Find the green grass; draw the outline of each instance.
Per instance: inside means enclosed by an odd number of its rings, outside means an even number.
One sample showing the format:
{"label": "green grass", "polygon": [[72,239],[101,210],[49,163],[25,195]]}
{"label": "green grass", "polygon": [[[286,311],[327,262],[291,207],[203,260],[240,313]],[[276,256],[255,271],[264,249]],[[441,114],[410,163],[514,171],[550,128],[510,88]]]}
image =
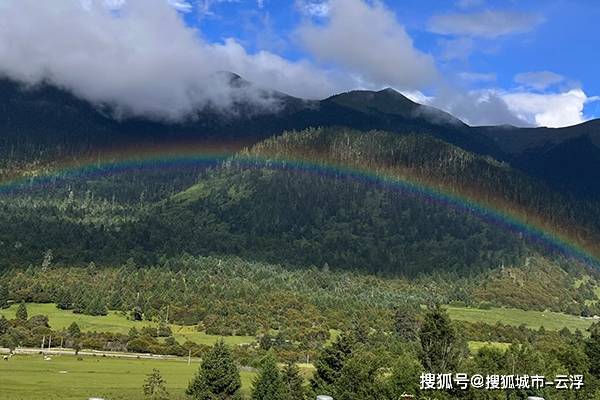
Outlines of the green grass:
{"label": "green grass", "polygon": [[[142,386],[146,376],[154,368],[159,369],[166,382],[172,399],[183,399],[185,389],[200,365],[197,360],[190,365],[184,360],[129,360],[105,357],[82,357],[81,362],[74,356],[54,356],[51,361],[45,361],[39,356],[17,356],[8,361],[0,361],[0,400],[79,400],[97,397],[114,400],[143,400]],[[255,373],[247,371],[241,371],[243,393],[249,393]]]}
{"label": "green grass", "polygon": [[446,307],[452,319],[470,322],[482,322],[493,325],[499,322],[510,325],[519,326],[523,324],[532,329],[538,329],[542,326],[548,330],[559,330],[566,327],[573,331],[578,328],[585,334],[587,329],[595,321],[561,313],[551,312],[531,311],[509,308],[492,308],[488,310],[474,308],[456,307]]}
{"label": "green grass", "polygon": [[[45,304],[27,303],[28,316],[39,315],[44,315],[48,316],[50,325],[54,330],[61,330],[68,327],[72,322],[76,322],[82,331],[89,331],[106,332],[127,334],[132,327],[139,329],[145,326],[156,324],[148,321],[134,321],[127,319],[121,312],[110,311],[107,316],[92,316],[72,313],[72,311],[58,309],[55,304]],[[170,325],[174,336],[181,344],[187,340],[200,344],[213,345],[221,336],[209,335],[203,332],[197,332],[194,326],[190,326]],[[222,338],[228,345],[237,345],[247,343],[253,343],[256,339],[252,336],[230,336]],[[7,319],[14,319],[18,305],[14,304],[9,309],[0,309],[0,315],[4,315]]]}
{"label": "green grass", "polygon": [[512,343],[498,342],[487,342],[473,341],[469,341],[468,343],[468,347],[471,353],[474,354],[478,352],[481,348],[486,347],[491,347],[496,348],[503,351],[509,348],[511,344]]}

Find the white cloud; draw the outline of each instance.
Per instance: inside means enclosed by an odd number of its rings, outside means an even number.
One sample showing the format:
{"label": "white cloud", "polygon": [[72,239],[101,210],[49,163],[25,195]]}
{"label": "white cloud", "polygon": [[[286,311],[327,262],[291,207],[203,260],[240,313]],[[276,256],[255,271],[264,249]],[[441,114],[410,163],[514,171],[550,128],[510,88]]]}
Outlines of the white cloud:
{"label": "white cloud", "polygon": [[121,6],[117,16],[101,0],[90,1],[87,8],[75,1],[43,2],[35,0],[5,0],[0,3],[0,73],[25,82],[32,83],[48,80],[90,101],[116,105],[124,113],[151,115],[163,118],[179,118],[210,103],[225,108],[241,96],[266,106],[264,97],[254,92],[233,91],[212,75],[216,71],[224,70],[238,73],[260,85],[286,91],[293,95],[313,97],[326,95],[352,84],[304,61],[290,62],[268,51],[250,55],[238,42],[232,39],[222,43],[208,43],[202,40],[198,31],[185,25],[180,15],[165,0],[129,0]]}
{"label": "white cloud", "polygon": [[474,49],[474,43],[473,39],[466,37],[459,37],[461,38],[449,39],[440,39],[438,43],[441,49],[440,57],[444,60],[448,61],[451,60],[465,60],[469,58]]}
{"label": "white cloud", "polygon": [[526,126],[530,125],[527,121],[514,114],[509,108],[508,104],[498,93],[488,90],[475,90],[471,91],[459,90],[454,88],[446,87],[441,90],[425,104],[444,110],[472,126],[493,125],[499,125],[508,124],[518,126]]}
{"label": "white cloud", "polygon": [[423,104],[434,106],[452,114],[472,126],[509,124],[516,126],[535,126],[558,127],[570,126],[581,123],[589,119],[584,113],[584,108],[586,104],[600,100],[598,97],[590,97],[581,89],[573,89],[565,92],[547,93],[536,93],[525,91],[507,91],[499,89],[491,89],[464,91],[446,88],[433,97],[421,96],[414,96]]}
{"label": "white cloud", "polygon": [[429,22],[429,29],[431,32],[445,35],[452,35],[476,37],[482,37],[491,39],[510,34],[522,33],[530,31],[542,22],[543,18],[537,15],[505,11],[493,11],[487,10],[482,12],[472,13],[460,13],[440,15],[433,16]]}
{"label": "white cloud", "polygon": [[546,94],[523,92],[508,93],[501,95],[508,105],[511,111],[521,118],[537,126],[560,127],[581,123],[587,120],[583,112],[585,104],[595,100],[595,98],[589,98],[582,89],[573,89],[566,92]]}
{"label": "white cloud", "polygon": [[416,90],[412,91],[401,91],[402,94],[409,99],[414,102],[421,104],[430,104],[433,100],[434,98],[430,96],[425,95],[423,92]]}
{"label": "white cloud", "polygon": [[303,14],[308,16],[317,17],[326,17],[329,13],[329,5],[328,1],[324,0],[296,0],[296,7]]}
{"label": "white cloud", "polygon": [[307,22],[298,29],[297,33],[304,46],[320,61],[333,63],[348,73],[356,75],[358,79],[376,85],[389,85],[404,89],[420,89],[436,80],[437,72],[432,57],[417,50],[403,26],[399,24],[393,13],[378,1],[372,4],[359,0],[331,0],[328,4],[328,19],[323,23]]}
{"label": "white cloud", "polygon": [[486,82],[492,82],[497,80],[496,74],[492,73],[486,73],[466,72],[462,72],[458,74],[459,78],[464,81],[473,83]]}
{"label": "white cloud", "polygon": [[549,87],[553,86],[557,84],[565,81],[565,77],[556,73],[548,71],[540,71],[536,72],[530,72],[517,74],[514,81],[524,86],[538,90],[543,90]]}
{"label": "white cloud", "polygon": [[168,0],[169,4],[176,9],[181,12],[185,12],[186,13],[192,11],[193,6],[192,5],[192,4],[187,1],[181,0]]}

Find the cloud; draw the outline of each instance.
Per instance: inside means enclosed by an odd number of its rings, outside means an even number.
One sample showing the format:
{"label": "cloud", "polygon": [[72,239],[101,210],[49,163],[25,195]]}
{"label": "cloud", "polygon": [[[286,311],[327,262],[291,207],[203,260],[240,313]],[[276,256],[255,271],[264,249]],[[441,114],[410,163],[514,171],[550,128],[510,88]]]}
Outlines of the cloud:
{"label": "cloud", "polygon": [[[472,91],[456,88],[439,77],[434,59],[415,48],[410,37],[391,12],[379,3],[356,0],[333,0],[327,3],[327,16],[307,17],[297,30],[297,37],[319,62],[303,59],[291,61],[270,51],[248,52],[241,42],[232,38],[217,42],[207,42],[198,29],[187,26],[181,13],[188,9],[184,0],[91,0],[48,2],[33,0],[0,0],[0,76],[7,76],[33,85],[45,81],[58,85],[91,102],[112,105],[119,115],[142,115],[166,119],[181,119],[208,105],[229,112],[237,101],[252,102],[258,111],[277,111],[278,97],[255,86],[232,87],[226,77],[216,71],[236,72],[260,87],[276,89],[295,96],[314,99],[357,88],[377,88],[391,86],[403,91],[419,102],[441,108],[474,125],[487,124],[542,125],[557,126],[580,122],[585,119],[584,106],[594,100],[579,89],[554,93],[537,93],[533,91],[558,79],[549,75],[522,75],[517,78],[523,86],[511,92],[494,89]],[[465,72],[457,76],[467,82],[493,82],[493,74]]]}
{"label": "cloud", "polygon": [[549,87],[553,86],[557,84],[565,81],[565,77],[556,73],[548,71],[540,71],[538,72],[530,72],[517,74],[515,77],[515,82],[530,88],[538,90],[543,90]]}
{"label": "cloud", "polygon": [[418,93],[413,96],[417,101],[446,111],[472,126],[493,125],[502,125],[507,124],[522,127],[535,126],[558,127],[570,126],[584,122],[589,119],[584,113],[585,105],[598,101],[600,98],[588,96],[582,89],[572,89],[564,92],[546,93],[534,93],[526,91],[507,91],[499,89],[488,89],[464,91],[446,87],[435,96],[426,96]]}
{"label": "cloud", "polygon": [[492,73],[484,73],[466,72],[462,72],[458,74],[459,78],[464,81],[473,83],[488,82],[492,82],[497,80],[496,74]]}
{"label": "cloud", "polygon": [[538,25],[543,22],[543,18],[538,15],[505,11],[493,11],[487,10],[482,12],[472,13],[458,13],[433,16],[429,22],[429,30],[434,33],[445,35],[450,35],[476,37],[480,37],[492,39],[505,35],[529,32]]}
{"label": "cloud", "polygon": [[508,105],[511,111],[516,115],[534,125],[552,127],[560,127],[578,124],[588,120],[584,114],[584,106],[589,103],[597,99],[594,97],[588,97],[582,89],[573,89],[565,92],[545,94],[524,92],[507,93],[502,95],[502,97]]}
{"label": "cloud", "polygon": [[186,12],[191,12],[193,7],[188,1],[178,0],[168,0],[168,3],[173,7],[178,10],[178,11],[188,13]]}
{"label": "cloud", "polygon": [[234,90],[221,80],[214,78],[214,72],[223,70],[236,72],[262,86],[283,90],[297,96],[324,96],[351,84],[325,70],[319,69],[304,61],[291,62],[269,52],[248,53],[237,40],[229,39],[222,43],[209,43],[203,40],[197,30],[187,26],[176,10],[163,0],[129,0],[121,5],[117,15],[102,1],[90,1],[85,7],[76,1],[42,2],[35,0],[5,0],[0,3],[0,74],[31,84],[47,80],[92,102],[110,104],[117,107],[119,113],[174,119],[181,118],[209,104],[225,110],[235,101],[249,100],[263,107],[269,106],[269,99],[264,99],[264,92],[249,90]]}
{"label": "cloud", "polygon": [[296,7],[302,14],[313,17],[326,17],[329,13],[329,3],[324,0],[296,0]]}
{"label": "cloud", "polygon": [[347,73],[357,76],[359,80],[374,85],[388,85],[407,90],[422,88],[438,79],[433,57],[416,49],[411,38],[397,21],[394,14],[379,2],[369,3],[359,0],[331,0],[328,4],[327,20],[323,23],[307,22],[297,30],[297,35],[306,49],[322,62],[332,63]]}
{"label": "cloud", "polygon": [[473,91],[467,91],[446,87],[439,92],[436,96],[431,98],[426,104],[443,110],[453,115],[468,124],[473,126],[494,125],[501,125],[508,124],[518,126],[531,126],[529,122],[516,115],[509,107],[505,100],[498,93],[489,90]]}
{"label": "cloud", "polygon": [[201,0],[198,4],[198,9],[200,13],[201,16],[211,16],[215,15],[212,9],[213,6],[217,4],[224,3],[237,3],[241,1],[239,0]]}
{"label": "cloud", "polygon": [[465,60],[469,58],[474,49],[474,43],[473,39],[465,37],[453,39],[440,39],[438,43],[441,49],[441,58],[446,61],[455,60]]}

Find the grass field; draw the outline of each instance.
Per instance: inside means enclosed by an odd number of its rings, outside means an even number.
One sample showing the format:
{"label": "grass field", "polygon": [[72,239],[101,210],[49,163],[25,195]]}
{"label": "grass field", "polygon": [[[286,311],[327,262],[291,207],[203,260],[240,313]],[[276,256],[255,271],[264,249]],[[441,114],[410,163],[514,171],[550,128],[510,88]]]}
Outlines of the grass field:
{"label": "grass field", "polygon": [[447,307],[450,317],[455,320],[459,320],[471,322],[482,322],[493,325],[497,322],[510,325],[519,326],[523,324],[530,328],[538,329],[542,326],[548,330],[559,330],[566,327],[573,331],[578,328],[585,334],[588,327],[596,321],[560,313],[550,312],[530,311],[508,308],[494,308],[487,310],[474,308],[454,307]]}
{"label": "grass field", "polygon": [[[133,321],[128,319],[119,312],[112,311],[106,316],[91,316],[74,313],[70,311],[58,309],[54,304],[39,304],[29,303],[27,306],[29,316],[38,315],[44,315],[48,316],[51,327],[55,330],[60,330],[69,326],[72,322],[76,322],[82,331],[110,332],[127,334],[132,327],[139,329],[144,326],[153,325],[153,323],[146,321]],[[182,343],[188,340],[200,344],[212,345],[221,337],[210,335],[196,331],[195,326],[190,326],[170,325],[175,338]],[[229,336],[223,338],[226,343],[232,345],[236,345],[246,343],[251,343],[255,341],[255,337],[249,336]],[[17,306],[16,304],[7,309],[0,309],[0,314],[9,319],[15,318]]]}
{"label": "grass field", "polygon": [[489,342],[473,341],[469,341],[468,344],[469,349],[472,354],[474,354],[478,352],[481,348],[486,347],[491,347],[496,348],[503,351],[509,348],[511,344],[512,343],[498,342]]}
{"label": "grass field", "polygon": [[[200,362],[196,361],[189,366],[185,360],[131,360],[103,357],[82,357],[80,361],[74,356],[55,356],[49,361],[45,361],[39,356],[15,356],[9,361],[0,361],[0,400],[79,400],[96,397],[114,400],[143,400],[142,386],[147,374],[154,368],[159,369],[166,382],[172,399],[183,399],[185,389],[198,368]],[[255,373],[247,371],[241,371],[243,392],[249,393]]]}

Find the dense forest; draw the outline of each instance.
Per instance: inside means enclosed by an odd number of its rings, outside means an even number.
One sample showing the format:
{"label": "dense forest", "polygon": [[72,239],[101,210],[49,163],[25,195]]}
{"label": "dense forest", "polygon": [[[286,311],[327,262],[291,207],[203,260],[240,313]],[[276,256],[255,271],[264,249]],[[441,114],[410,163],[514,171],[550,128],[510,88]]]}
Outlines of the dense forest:
{"label": "dense forest", "polygon": [[[341,173],[314,173],[285,167],[286,160],[296,159],[337,164],[400,176],[411,175],[411,180],[450,189],[457,194],[520,215],[550,229],[558,229],[595,249],[600,213],[596,204],[575,200],[557,193],[503,164],[487,157],[475,155],[426,135],[396,135],[379,132],[362,133],[343,129],[317,129],[300,132],[291,132],[263,142],[220,164],[211,167],[190,165],[181,170],[159,165],[111,176],[99,172],[88,176],[59,176],[41,186],[27,184],[0,198],[0,247],[1,262],[4,267],[34,264],[50,249],[56,262],[65,265],[118,265],[131,258],[140,265],[157,263],[164,257],[174,257],[184,253],[195,255],[237,255],[247,259],[300,267],[307,265],[397,275],[414,276],[435,271],[456,272],[463,275],[500,267],[522,265],[526,257],[537,254],[556,255],[528,238],[481,220],[477,215],[430,202],[378,183],[351,179]],[[268,159],[284,161],[270,165]]]}

